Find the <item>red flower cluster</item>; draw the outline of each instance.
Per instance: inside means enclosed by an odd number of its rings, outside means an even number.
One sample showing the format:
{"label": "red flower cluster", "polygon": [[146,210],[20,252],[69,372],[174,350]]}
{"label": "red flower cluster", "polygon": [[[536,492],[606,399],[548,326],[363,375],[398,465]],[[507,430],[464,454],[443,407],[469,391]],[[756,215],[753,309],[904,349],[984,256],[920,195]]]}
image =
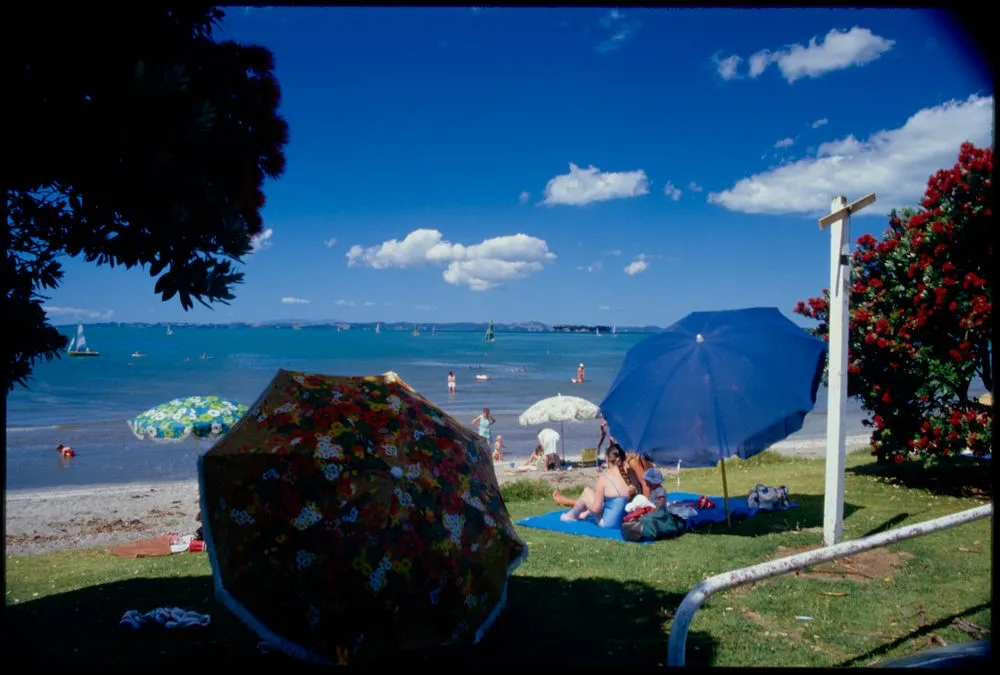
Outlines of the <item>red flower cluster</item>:
{"label": "red flower cluster", "polygon": [[[968,389],[976,376],[992,389],[989,348],[992,307],[991,287],[987,280],[993,262],[989,196],[992,185],[992,150],[979,148],[963,143],[956,166],[931,176],[920,209],[889,214],[889,226],[880,239],[868,234],[859,237],[852,259],[850,337],[848,365],[849,393],[860,398],[866,411],[872,413],[872,445],[880,459],[904,458],[912,452],[950,456],[970,447],[975,453],[989,447],[991,409],[968,401]],[[829,322],[828,290],[822,296],[798,303],[792,311],[820,322],[813,333],[828,340]]]}

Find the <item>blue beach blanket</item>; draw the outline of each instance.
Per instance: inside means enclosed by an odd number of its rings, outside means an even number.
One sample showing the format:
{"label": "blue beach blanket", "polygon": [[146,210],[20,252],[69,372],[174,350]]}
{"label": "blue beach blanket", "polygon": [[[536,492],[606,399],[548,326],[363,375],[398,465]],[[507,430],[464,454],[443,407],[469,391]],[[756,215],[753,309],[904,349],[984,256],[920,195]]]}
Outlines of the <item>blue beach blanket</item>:
{"label": "blue beach blanket", "polygon": [[[516,522],[517,525],[572,535],[588,536],[595,538],[625,541],[619,528],[600,528],[592,518],[584,521],[564,522],[559,518],[568,509],[560,509],[545,514],[527,517]],[[711,509],[698,509],[698,514],[687,519],[688,529],[696,529],[712,524],[727,522],[724,500],[721,496],[709,496],[716,506]],[[730,514],[734,521],[754,516],[761,511],[748,507],[746,497],[729,497]],[[692,507],[700,495],[692,493],[678,492],[670,492],[667,498],[672,502],[691,502]],[[798,505],[791,501],[788,508],[792,508]],[[654,542],[638,542],[645,544]]]}

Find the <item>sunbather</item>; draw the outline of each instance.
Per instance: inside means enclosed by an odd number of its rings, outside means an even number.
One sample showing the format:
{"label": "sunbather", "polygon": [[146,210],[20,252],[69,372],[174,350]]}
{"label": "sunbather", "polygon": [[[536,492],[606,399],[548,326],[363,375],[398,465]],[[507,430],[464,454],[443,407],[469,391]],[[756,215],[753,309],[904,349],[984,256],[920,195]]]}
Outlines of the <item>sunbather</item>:
{"label": "sunbather", "polygon": [[569,522],[588,519],[593,515],[597,520],[597,524],[603,528],[617,528],[621,526],[624,517],[626,505],[637,492],[636,488],[630,483],[625,465],[625,454],[619,446],[613,444],[608,451],[609,468],[600,474],[594,487],[585,489],[575,501],[563,496],[557,488],[553,493],[553,499],[562,506],[569,506],[570,510],[560,516],[561,520]]}

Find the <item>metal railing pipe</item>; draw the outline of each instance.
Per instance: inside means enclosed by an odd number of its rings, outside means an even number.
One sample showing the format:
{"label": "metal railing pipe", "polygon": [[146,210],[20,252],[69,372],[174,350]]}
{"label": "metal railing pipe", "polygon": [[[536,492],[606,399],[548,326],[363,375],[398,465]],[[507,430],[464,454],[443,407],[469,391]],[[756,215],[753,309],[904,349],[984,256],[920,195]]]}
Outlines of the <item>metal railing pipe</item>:
{"label": "metal railing pipe", "polygon": [[993,504],[982,506],[923,522],[883,532],[867,537],[809,551],[716,575],[702,581],[687,594],[676,611],[670,630],[668,642],[668,666],[683,666],[685,662],[687,636],[694,614],[710,596],[719,591],[781,575],[806,567],[826,562],[992,516]]}

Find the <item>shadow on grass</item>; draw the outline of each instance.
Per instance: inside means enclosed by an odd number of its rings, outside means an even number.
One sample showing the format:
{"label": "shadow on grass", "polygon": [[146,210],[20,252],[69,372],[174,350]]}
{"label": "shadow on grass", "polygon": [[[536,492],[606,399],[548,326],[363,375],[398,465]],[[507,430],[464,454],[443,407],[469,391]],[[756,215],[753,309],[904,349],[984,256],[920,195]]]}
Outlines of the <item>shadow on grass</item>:
{"label": "shadow on grass", "polygon": [[993,472],[992,462],[984,461],[959,459],[954,461],[927,468],[916,462],[906,462],[902,464],[882,465],[871,463],[846,469],[857,476],[878,477],[891,484],[897,484],[909,488],[923,489],[945,496],[969,498],[992,498],[993,492],[992,482]]}
{"label": "shadow on grass", "polygon": [[[210,576],[173,578],[137,578],[46,597],[5,608],[4,631],[7,644],[16,646],[7,658],[15,663],[130,666],[145,668],[170,662],[180,668],[224,659],[231,664],[287,667],[299,664],[278,653],[262,653],[258,648],[259,638],[214,600]],[[459,663],[470,666],[522,668],[525,663],[559,665],[576,663],[615,666],[625,663],[653,665],[665,662],[667,639],[664,610],[674,611],[682,598],[639,583],[624,583],[606,579],[565,579],[516,576],[509,582],[507,607],[479,645],[433,649],[380,658],[379,665],[411,665],[415,663]],[[209,627],[177,630],[153,629],[134,631],[119,628],[118,621],[126,610],[148,611],[162,606],[183,608],[210,614],[213,621]],[[715,646],[710,636],[694,632],[688,639],[689,663],[710,665]]]}
{"label": "shadow on grass", "polygon": [[894,528],[902,523],[907,519],[911,517],[910,513],[906,512],[897,515],[890,518],[880,525],[863,534],[861,538],[872,536],[889,530]]}
{"label": "shadow on grass", "polygon": [[927,636],[948,626],[955,620],[969,616],[991,607],[990,603],[983,603],[958,613],[951,615],[931,624],[919,627],[907,634],[838,665],[837,667],[852,667],[857,666],[872,659],[886,654],[893,649],[909,641],[922,637]]}
{"label": "shadow on grass", "polygon": [[[722,534],[753,537],[775,533],[823,527],[824,497],[821,495],[795,495],[789,496],[798,506],[790,509],[768,512],[758,512],[755,516],[738,520],[734,519],[731,527],[725,522],[703,526],[693,531],[694,534]],[[864,507],[845,502],[843,514],[845,519]]]}

